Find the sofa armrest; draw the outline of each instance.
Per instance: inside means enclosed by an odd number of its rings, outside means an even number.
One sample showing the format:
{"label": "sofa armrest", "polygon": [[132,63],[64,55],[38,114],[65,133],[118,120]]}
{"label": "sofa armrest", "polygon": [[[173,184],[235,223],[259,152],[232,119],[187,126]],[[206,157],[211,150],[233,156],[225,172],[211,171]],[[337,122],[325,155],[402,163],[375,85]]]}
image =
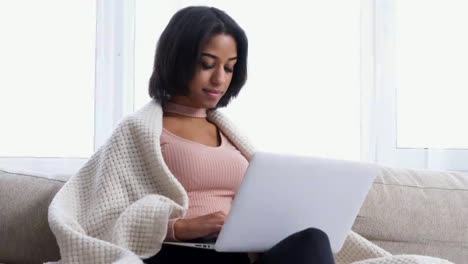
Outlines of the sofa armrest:
{"label": "sofa armrest", "polygon": [[59,249],[54,236],[49,227],[47,216],[49,205],[54,196],[64,183],[64,180],[58,180],[50,179],[36,175],[29,175],[4,171],[0,169],[0,263],[42,263],[45,261],[57,260],[60,258]]}

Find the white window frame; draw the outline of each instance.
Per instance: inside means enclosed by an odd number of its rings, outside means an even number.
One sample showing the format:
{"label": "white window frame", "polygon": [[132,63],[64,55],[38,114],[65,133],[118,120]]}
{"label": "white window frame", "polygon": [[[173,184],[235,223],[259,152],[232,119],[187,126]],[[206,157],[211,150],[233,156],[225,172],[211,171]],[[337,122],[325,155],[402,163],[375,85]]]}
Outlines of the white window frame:
{"label": "white window frame", "polygon": [[[361,155],[361,159],[391,166],[415,168],[468,171],[468,150],[448,149],[420,149],[398,148],[396,144],[396,113],[395,58],[394,41],[395,43],[394,2],[390,0],[361,0]],[[135,1],[115,0],[97,0],[96,15],[97,16],[95,105],[94,152],[103,145],[122,118],[134,111],[134,63]],[[77,171],[89,158],[27,157],[0,157],[0,166],[4,168],[11,165],[23,168],[59,168],[63,171]],[[178,1],[179,6],[183,1]]]}
{"label": "white window frame", "polygon": [[97,30],[96,53],[96,74],[95,97],[95,132],[94,149],[95,151],[105,142],[120,120],[125,116],[133,112],[134,108],[134,47],[135,5],[135,1],[115,0],[97,0]]}
{"label": "white window frame", "polygon": [[397,93],[395,63],[396,54],[395,49],[396,36],[395,9],[395,2],[391,0],[363,0],[363,12],[369,10],[368,14],[363,16],[362,41],[361,51],[362,65],[362,95],[363,101],[369,104],[362,103],[362,116],[363,120],[362,131],[362,155],[363,159],[391,166],[422,169],[468,171],[468,149],[401,148],[397,147]]}

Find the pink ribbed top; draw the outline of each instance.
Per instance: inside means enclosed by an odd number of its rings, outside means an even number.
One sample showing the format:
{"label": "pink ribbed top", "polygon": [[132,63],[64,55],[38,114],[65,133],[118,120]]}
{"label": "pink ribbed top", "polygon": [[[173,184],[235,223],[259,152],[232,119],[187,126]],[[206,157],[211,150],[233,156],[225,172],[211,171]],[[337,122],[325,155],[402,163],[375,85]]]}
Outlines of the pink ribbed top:
{"label": "pink ribbed top", "polygon": [[[170,170],[179,181],[187,192],[189,200],[189,207],[187,213],[186,218],[191,218],[212,213],[218,211],[222,211],[228,215],[233,198],[239,187],[248,165],[248,161],[245,158],[225,136],[220,131],[221,142],[220,146],[216,147],[209,146],[182,138],[165,129],[163,129],[160,139],[162,153],[165,162]],[[177,219],[171,219],[169,222],[166,240],[177,240],[174,235],[174,224]]]}

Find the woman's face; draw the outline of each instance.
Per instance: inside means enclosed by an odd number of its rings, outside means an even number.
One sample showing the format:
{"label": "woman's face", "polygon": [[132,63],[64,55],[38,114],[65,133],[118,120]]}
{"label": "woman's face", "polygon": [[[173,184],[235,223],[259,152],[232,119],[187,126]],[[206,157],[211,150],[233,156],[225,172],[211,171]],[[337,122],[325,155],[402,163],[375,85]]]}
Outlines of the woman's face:
{"label": "woman's face", "polygon": [[197,64],[194,76],[189,83],[189,96],[174,96],[172,100],[176,103],[199,108],[205,108],[209,109],[215,107],[228,88],[232,79],[234,67],[237,60],[237,49],[235,40],[232,36],[224,34],[220,34],[212,37],[206,45],[202,49],[200,61]]}

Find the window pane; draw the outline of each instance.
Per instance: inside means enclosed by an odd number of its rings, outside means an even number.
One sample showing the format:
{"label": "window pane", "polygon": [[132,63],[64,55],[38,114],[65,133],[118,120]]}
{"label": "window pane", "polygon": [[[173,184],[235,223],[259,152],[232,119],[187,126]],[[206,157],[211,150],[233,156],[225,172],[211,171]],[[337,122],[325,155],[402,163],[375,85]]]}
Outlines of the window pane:
{"label": "window pane", "polygon": [[143,0],[135,1],[135,55],[135,65],[134,63],[135,71],[135,109],[138,109],[150,100],[148,89],[149,81],[153,68],[154,56],[156,48],[156,44],[160,35],[174,13],[178,10],[177,5],[178,1],[164,0],[166,1]]}
{"label": "window pane", "polygon": [[[285,152],[309,155],[317,155],[351,159],[360,159],[360,116],[359,59],[359,1],[340,0],[320,1],[273,1],[267,2],[255,1],[245,2],[222,0],[211,1],[182,1],[183,5],[200,4],[219,7],[232,16],[245,30],[249,39],[249,80],[237,98],[224,111],[253,142],[259,150]],[[154,35],[154,43],[174,11],[167,9],[161,15],[149,12],[145,18],[136,18],[152,25],[145,31],[137,31],[137,40],[148,42]],[[147,94],[147,81],[152,69],[152,61],[145,64],[136,62],[136,67],[144,68],[148,75],[140,77],[144,80],[140,88],[137,81],[137,94]],[[154,55],[154,47],[141,56],[152,59]],[[156,7],[142,9],[159,12]],[[138,3],[147,3],[151,1],[143,1]],[[259,12],[265,9],[269,12]]]}
{"label": "window pane", "polygon": [[2,125],[0,132],[0,156],[75,157],[88,157],[93,151],[94,117],[94,73],[96,13],[94,0],[69,1],[53,0],[15,0],[17,1],[0,1],[0,30],[2,37],[0,44],[0,69],[2,73],[0,80],[0,118]]}
{"label": "window pane", "polygon": [[468,2],[461,0],[419,0],[405,1],[399,0],[396,6],[396,46],[397,58],[396,65],[398,121],[398,146],[410,148],[468,148],[468,125],[466,121],[468,114],[468,48],[468,32],[466,28],[468,24]]}

